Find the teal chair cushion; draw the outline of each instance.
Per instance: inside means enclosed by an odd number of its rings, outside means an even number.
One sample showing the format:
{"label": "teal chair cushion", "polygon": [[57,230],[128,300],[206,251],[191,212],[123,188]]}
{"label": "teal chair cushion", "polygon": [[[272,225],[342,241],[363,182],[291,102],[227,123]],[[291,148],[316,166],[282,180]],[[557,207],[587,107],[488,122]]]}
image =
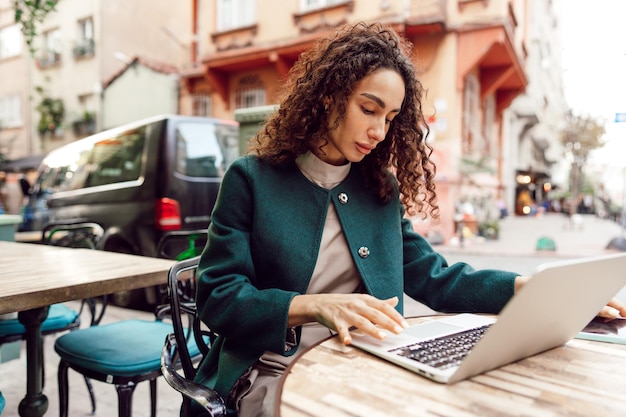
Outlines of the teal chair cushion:
{"label": "teal chair cushion", "polygon": [[[132,319],[102,325],[94,326],[65,334],[55,341],[55,350],[63,360],[70,364],[85,368],[108,375],[119,376],[134,376],[160,369],[161,353],[167,335],[173,332],[172,324],[159,321],[151,321]],[[194,346],[196,356],[199,350]]]}
{"label": "teal chair cushion", "polygon": [[[76,321],[78,318],[79,312],[68,307],[64,304],[55,304],[50,307],[48,315],[42,324],[41,329],[42,333],[52,332],[66,328]],[[17,319],[0,320],[0,336],[6,336],[23,334],[25,330],[24,326]]]}
{"label": "teal chair cushion", "polygon": [[5,406],[5,400],[3,395],[1,391],[0,393],[0,414],[2,414],[2,412]]}

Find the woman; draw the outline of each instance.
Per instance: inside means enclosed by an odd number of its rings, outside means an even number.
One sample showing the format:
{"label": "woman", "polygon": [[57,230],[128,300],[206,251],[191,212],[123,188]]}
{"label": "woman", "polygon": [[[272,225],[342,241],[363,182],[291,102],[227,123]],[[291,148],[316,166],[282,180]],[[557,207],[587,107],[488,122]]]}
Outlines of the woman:
{"label": "woman", "polygon": [[251,154],[236,161],[225,174],[209,231],[209,241],[200,261],[197,301],[203,321],[220,335],[208,358],[202,363],[197,380],[217,390],[227,401],[228,408],[242,416],[273,415],[274,392],[281,373],[298,351],[335,332],[346,345],[351,341],[349,329],[355,327],[375,337],[384,338],[382,329],[399,334],[407,325],[402,315],[402,292],[438,311],[498,313],[525,279],[514,273],[494,270],[476,271],[464,263],[449,265],[413,228],[403,213],[437,216],[434,179],[435,168],[429,157],[432,150],[425,140],[428,129],[422,111],[423,87],[417,79],[409,54],[410,46],[389,28],[361,23],[338,30],[302,55],[291,71],[279,108],[251,144]]}

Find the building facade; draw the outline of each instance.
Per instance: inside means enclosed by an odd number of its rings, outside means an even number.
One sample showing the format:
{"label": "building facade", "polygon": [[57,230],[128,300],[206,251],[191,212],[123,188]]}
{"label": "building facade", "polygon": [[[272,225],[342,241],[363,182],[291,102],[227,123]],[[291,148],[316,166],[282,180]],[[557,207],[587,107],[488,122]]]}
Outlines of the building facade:
{"label": "building facade", "polygon": [[[0,124],[0,146],[11,144],[10,159],[45,152],[90,133],[119,124],[127,118],[172,109],[181,114],[235,119],[235,113],[250,108],[273,108],[282,81],[299,55],[328,30],[343,24],[363,21],[388,23],[414,44],[414,61],[427,94],[423,103],[431,132],[428,139],[434,148],[440,220],[414,218],[415,229],[447,241],[458,233],[458,219],[462,218],[477,232],[479,223],[488,223],[499,218],[498,203],[512,213],[517,211],[519,196],[527,190],[537,204],[546,197],[553,180],[551,176],[559,161],[558,130],[564,106],[555,0],[193,0],[173,3],[168,0],[60,0],[55,11],[40,25],[35,54],[31,57],[22,40],[19,47],[5,41],[20,36],[13,23],[11,0],[0,0]],[[59,123],[51,115],[62,104],[63,120]],[[42,113],[41,103],[48,104],[47,113]]]}
{"label": "building facade", "polygon": [[[477,224],[498,216],[496,201],[500,200],[512,206],[514,197],[506,188],[515,187],[508,167],[522,167],[526,162],[518,162],[515,153],[526,149],[512,143],[520,135],[507,111],[515,99],[523,93],[529,83],[527,68],[531,46],[530,16],[534,11],[532,3],[549,4],[551,0],[296,0],[287,2],[279,0],[218,0],[211,2],[192,0],[194,22],[191,66],[182,73],[180,109],[185,114],[199,114],[208,110],[212,116],[232,118],[234,111],[242,108],[275,104],[281,81],[300,54],[331,27],[363,20],[390,24],[413,43],[415,64],[428,91],[424,107],[430,122],[431,134],[429,139],[434,148],[433,158],[438,168],[436,177],[441,219],[438,223],[420,219],[413,220],[416,229],[427,234],[435,232],[445,240],[457,233],[455,219],[461,214]],[[463,210],[471,205],[471,213]]]}
{"label": "building facade", "polygon": [[32,113],[28,111],[32,74],[29,57],[28,49],[23,39],[20,27],[14,23],[15,12],[12,6],[11,0],[0,0],[0,154],[5,158],[10,159],[33,154],[39,151],[36,142],[32,140],[32,133],[29,129],[32,125]]}
{"label": "building facade", "polygon": [[[10,47],[6,46],[8,57],[0,56],[0,103],[9,100],[11,113],[20,106],[21,123],[10,113],[16,131],[8,131],[7,127],[2,129],[1,135],[18,135],[17,144],[7,155],[11,159],[38,153],[45,153],[57,147],[107,127],[104,112],[107,106],[115,107],[115,103],[104,104],[103,86],[108,86],[133,62],[150,62],[149,68],[161,68],[164,73],[175,73],[189,61],[188,45],[190,44],[191,6],[188,2],[177,3],[175,8],[169,0],[60,0],[54,9],[38,27],[38,35],[33,44],[35,51],[31,56],[21,37],[15,41],[14,14],[11,0],[0,0],[0,39],[11,38]],[[129,91],[129,95],[144,94],[143,100],[133,101],[138,106],[146,106],[146,110],[137,113],[145,114],[167,108],[178,112],[178,83],[174,79],[174,99],[170,94],[154,95],[146,94],[145,90]],[[162,105],[155,105],[155,100],[168,100]],[[116,104],[123,106],[125,101]],[[19,100],[12,98],[19,95]]]}
{"label": "building facade", "polygon": [[526,70],[529,81],[524,93],[517,97],[505,113],[505,148],[503,152],[504,165],[509,167],[509,173],[504,177],[505,201],[511,203],[511,210],[517,215],[532,215],[538,210],[554,209],[552,197],[557,189],[567,187],[569,167],[564,157],[564,151],[559,139],[561,130],[564,126],[568,107],[565,101],[561,61],[562,46],[560,24],[558,17],[558,1],[539,1],[535,0],[528,3],[529,13]]}

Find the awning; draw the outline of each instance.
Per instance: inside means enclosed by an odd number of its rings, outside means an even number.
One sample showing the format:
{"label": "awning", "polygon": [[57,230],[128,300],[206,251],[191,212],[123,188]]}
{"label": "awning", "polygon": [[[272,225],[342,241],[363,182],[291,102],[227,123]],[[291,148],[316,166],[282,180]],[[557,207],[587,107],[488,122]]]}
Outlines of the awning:
{"label": "awning", "polygon": [[33,155],[15,159],[10,161],[6,161],[0,164],[0,171],[11,172],[21,172],[26,171],[30,169],[37,169],[45,157],[45,153],[40,155]]}

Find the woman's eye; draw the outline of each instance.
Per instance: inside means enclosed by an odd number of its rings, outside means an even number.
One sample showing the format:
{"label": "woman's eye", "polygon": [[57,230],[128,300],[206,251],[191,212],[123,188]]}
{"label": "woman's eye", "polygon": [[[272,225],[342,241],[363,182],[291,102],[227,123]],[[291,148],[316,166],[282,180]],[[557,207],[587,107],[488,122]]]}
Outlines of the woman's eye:
{"label": "woman's eye", "polygon": [[366,108],[362,108],[362,110],[364,113],[369,115],[370,114],[374,114],[374,111],[370,110]]}

